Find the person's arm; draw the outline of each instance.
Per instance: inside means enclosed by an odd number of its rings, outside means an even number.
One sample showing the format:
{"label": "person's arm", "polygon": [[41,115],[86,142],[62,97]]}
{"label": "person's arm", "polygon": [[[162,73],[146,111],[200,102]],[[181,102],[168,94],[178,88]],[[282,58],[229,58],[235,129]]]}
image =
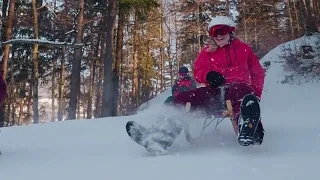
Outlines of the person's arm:
{"label": "person's arm", "polygon": [[176,91],[177,85],[177,80],[175,80],[173,87],[172,85],[172,90],[171,90],[173,97],[175,92]]}
{"label": "person's arm", "polygon": [[195,80],[199,83],[203,83],[207,84],[206,75],[211,71],[213,71],[221,73],[222,69],[217,66],[214,62],[215,61],[211,61],[210,53],[205,50],[208,48],[204,48],[199,54],[194,64],[194,70],[193,68],[194,76]]}

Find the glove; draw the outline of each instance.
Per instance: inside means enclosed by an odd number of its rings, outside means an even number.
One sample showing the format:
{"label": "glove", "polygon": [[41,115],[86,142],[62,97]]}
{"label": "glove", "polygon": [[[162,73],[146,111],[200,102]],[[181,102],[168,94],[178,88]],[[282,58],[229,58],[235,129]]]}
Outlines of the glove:
{"label": "glove", "polygon": [[219,73],[214,71],[209,71],[211,72],[207,73],[206,78],[207,82],[209,83],[211,87],[218,87],[224,84],[225,84],[225,79],[222,74]]}

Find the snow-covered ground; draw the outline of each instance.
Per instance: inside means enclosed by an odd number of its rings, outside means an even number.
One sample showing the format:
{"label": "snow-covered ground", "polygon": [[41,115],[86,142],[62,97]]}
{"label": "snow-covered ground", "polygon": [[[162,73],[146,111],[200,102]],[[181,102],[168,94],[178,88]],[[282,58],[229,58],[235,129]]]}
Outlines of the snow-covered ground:
{"label": "snow-covered ground", "polygon": [[[262,102],[261,101],[263,121],[266,132],[263,144],[259,146],[242,147],[238,144],[229,120],[224,121],[218,126],[219,131],[214,132],[214,136],[197,146],[193,146],[187,143],[182,133],[168,154],[163,156],[152,156],[142,147],[133,142],[126,134],[125,125],[127,121],[134,120],[149,127],[160,115],[170,115],[171,111],[164,108],[162,104],[166,96],[159,96],[151,102],[149,108],[139,111],[137,115],[132,116],[58,122],[20,127],[1,128],[0,139],[0,148],[2,152],[0,159],[0,180],[9,180],[119,180],[201,180],[217,179],[222,180],[285,180],[319,179],[318,166],[320,159],[320,120],[318,111],[320,83],[306,83],[299,86],[278,83],[283,77],[283,70],[279,63],[272,63],[267,74]],[[188,121],[192,121],[193,136],[197,133],[204,119],[188,117]],[[269,60],[275,62],[277,54],[281,50],[273,50],[265,57],[263,61]],[[169,90],[165,93],[170,94]]]}

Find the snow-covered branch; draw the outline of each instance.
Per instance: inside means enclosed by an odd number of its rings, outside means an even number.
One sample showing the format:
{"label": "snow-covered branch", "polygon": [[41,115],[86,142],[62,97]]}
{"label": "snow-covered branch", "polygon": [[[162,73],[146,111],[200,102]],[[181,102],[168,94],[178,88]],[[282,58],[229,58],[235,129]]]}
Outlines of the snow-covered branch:
{"label": "snow-covered branch", "polygon": [[76,31],[75,29],[69,31],[65,33],[64,34],[66,35],[72,33]]}
{"label": "snow-covered branch", "polygon": [[1,43],[1,47],[2,46],[9,44],[39,44],[51,46],[62,47],[68,46],[69,47],[75,47],[73,48],[79,47],[83,47],[84,45],[83,43],[77,44],[70,43],[64,42],[57,42],[44,40],[36,39],[12,39]]}

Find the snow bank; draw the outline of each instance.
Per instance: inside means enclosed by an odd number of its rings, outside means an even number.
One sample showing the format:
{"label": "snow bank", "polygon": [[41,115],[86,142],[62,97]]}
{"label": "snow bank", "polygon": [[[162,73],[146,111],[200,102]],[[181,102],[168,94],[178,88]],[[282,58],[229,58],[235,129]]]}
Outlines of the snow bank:
{"label": "snow bank", "polygon": [[[317,46],[317,43],[320,43],[320,34],[317,34],[313,36],[305,36],[279,45],[275,48],[273,49],[261,59],[261,63],[267,71],[268,78],[266,78],[267,82],[267,84],[278,83],[285,81],[286,77],[290,76],[294,74],[294,72],[286,71],[283,69],[285,62],[281,57],[285,53],[285,49],[290,48],[292,48],[292,50],[298,49],[302,45],[309,45],[315,47]],[[298,81],[302,83],[306,82],[304,78],[300,76],[296,75],[294,77],[296,82],[297,81]],[[270,63],[269,67],[266,65]],[[269,87],[269,84],[265,86]]]}

